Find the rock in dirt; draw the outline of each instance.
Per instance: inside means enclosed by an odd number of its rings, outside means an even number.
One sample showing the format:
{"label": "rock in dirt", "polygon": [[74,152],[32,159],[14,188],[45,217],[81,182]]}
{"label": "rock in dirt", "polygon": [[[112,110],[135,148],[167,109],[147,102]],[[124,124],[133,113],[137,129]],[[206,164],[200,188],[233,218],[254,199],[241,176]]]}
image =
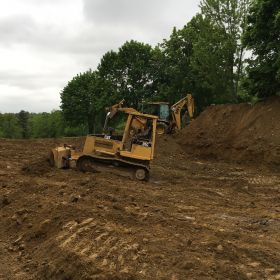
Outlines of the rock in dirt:
{"label": "rock in dirt", "polygon": [[16,239],[16,240],[11,243],[14,245],[20,244],[18,243],[22,240],[22,236],[20,236],[20,237]]}
{"label": "rock in dirt", "polygon": [[74,203],[77,203],[81,197],[80,195],[73,195],[70,197],[70,201]]}
{"label": "rock in dirt", "polygon": [[258,262],[251,262],[253,263],[249,263],[249,266],[256,268],[256,267],[260,266],[260,263]]}
{"label": "rock in dirt", "polygon": [[223,251],[223,246],[222,245],[218,245],[217,248],[218,251],[221,252]]}
{"label": "rock in dirt", "polygon": [[18,250],[22,250],[20,251],[25,250],[25,245],[24,244],[20,244],[18,248],[20,249]]}

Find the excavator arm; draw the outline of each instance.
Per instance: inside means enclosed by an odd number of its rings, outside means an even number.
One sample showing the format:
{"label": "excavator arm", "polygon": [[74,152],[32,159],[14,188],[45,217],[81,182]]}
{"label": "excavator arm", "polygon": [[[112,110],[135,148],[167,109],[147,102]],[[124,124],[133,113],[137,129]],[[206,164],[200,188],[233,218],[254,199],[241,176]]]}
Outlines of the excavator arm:
{"label": "excavator arm", "polygon": [[107,112],[107,113],[103,129],[103,131],[104,133],[107,129],[107,127],[109,119],[112,119],[118,111],[118,110],[122,108],[122,106],[125,101],[124,99],[122,100],[118,103],[110,107],[108,107],[105,109]]}
{"label": "excavator arm", "polygon": [[122,104],[123,105],[125,101],[124,99],[122,100],[118,103],[110,107],[108,107],[106,108],[107,114],[108,117],[109,115],[109,118],[113,118],[113,116],[117,113],[118,109],[122,108]]}
{"label": "excavator arm", "polygon": [[194,100],[191,94],[187,94],[187,96],[183,98],[173,105],[171,107],[172,120],[173,126],[179,130],[181,129],[181,111],[184,106],[188,107],[187,108],[188,114],[191,120],[192,118],[193,120],[194,110]]}
{"label": "excavator arm", "polygon": [[[103,132],[106,132],[108,124],[108,121],[114,117],[118,112],[122,112],[128,114],[135,113],[141,115],[138,111],[133,108],[123,107],[122,107],[125,101],[124,98],[123,100],[116,104],[108,108],[106,108],[107,113],[103,130]],[[144,126],[145,122],[144,123],[142,119],[139,115],[139,117],[135,118],[135,120],[138,120],[139,124],[137,124],[141,127]]]}

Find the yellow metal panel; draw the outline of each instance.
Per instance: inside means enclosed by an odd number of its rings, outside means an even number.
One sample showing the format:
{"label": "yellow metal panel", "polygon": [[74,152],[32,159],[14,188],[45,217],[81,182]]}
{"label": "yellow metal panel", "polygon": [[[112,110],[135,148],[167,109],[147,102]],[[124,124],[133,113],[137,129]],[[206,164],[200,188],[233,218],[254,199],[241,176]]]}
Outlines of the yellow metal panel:
{"label": "yellow metal panel", "polygon": [[123,149],[124,145],[124,144],[128,139],[129,135],[129,131],[131,124],[132,119],[132,115],[129,115],[127,119],[125,128],[123,136],[121,150]]}
{"label": "yellow metal panel", "polygon": [[84,148],[83,153],[88,155],[96,153],[101,153],[110,155],[114,155],[119,151],[122,144],[122,142],[120,141],[110,139],[106,139],[102,137],[92,136],[87,136]]}
{"label": "yellow metal panel", "polygon": [[153,122],[153,128],[152,132],[153,130],[152,141],[152,150],[151,159],[155,158],[154,157],[155,146],[156,138],[156,131],[157,123],[157,119],[154,119]]}
{"label": "yellow metal panel", "polygon": [[84,154],[89,154],[93,152],[94,151],[95,141],[95,136],[87,136],[86,139],[83,151]]}
{"label": "yellow metal panel", "polygon": [[146,147],[139,145],[137,145],[133,144],[132,147],[131,151],[121,151],[120,154],[122,156],[127,157],[144,160],[150,160],[152,157],[152,147]]}

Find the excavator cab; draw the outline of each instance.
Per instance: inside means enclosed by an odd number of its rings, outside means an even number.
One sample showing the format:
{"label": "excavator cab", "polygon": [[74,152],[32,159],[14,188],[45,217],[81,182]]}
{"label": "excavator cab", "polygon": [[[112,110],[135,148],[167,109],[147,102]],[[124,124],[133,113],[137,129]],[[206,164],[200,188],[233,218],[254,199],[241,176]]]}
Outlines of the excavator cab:
{"label": "excavator cab", "polygon": [[160,135],[168,133],[168,129],[171,117],[171,115],[169,103],[165,102],[151,102],[143,104],[142,109],[143,112],[149,114],[154,115],[158,117],[157,128],[157,134]]}
{"label": "excavator cab", "polygon": [[145,113],[157,116],[161,121],[169,121],[170,117],[170,108],[169,103],[165,102],[148,102],[150,103],[143,104],[143,112],[145,112]]}
{"label": "excavator cab", "polygon": [[[157,130],[157,135],[165,134],[169,134],[181,129],[182,127],[182,123],[187,123],[187,117],[192,120],[194,113],[194,102],[193,98],[191,94],[187,94],[186,96],[173,105],[171,106],[166,102],[153,102],[142,104],[142,112],[145,113],[157,116],[158,117]],[[185,106],[186,112],[182,117],[182,111]],[[183,117],[183,122],[181,121]]]}

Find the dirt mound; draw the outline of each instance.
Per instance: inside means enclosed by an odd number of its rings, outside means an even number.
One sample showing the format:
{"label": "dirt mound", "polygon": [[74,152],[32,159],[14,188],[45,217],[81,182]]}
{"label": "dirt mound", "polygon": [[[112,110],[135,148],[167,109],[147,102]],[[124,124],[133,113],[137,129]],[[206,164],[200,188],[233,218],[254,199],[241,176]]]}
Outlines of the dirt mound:
{"label": "dirt mound", "polygon": [[188,127],[182,130],[177,137],[178,143],[189,153],[201,156],[237,161],[250,161],[258,164],[261,163],[280,164],[280,98],[275,97],[264,102],[260,102],[255,105],[243,104],[233,104],[210,106]]}
{"label": "dirt mound", "polygon": [[27,175],[32,175],[36,176],[44,174],[52,170],[47,157],[43,157],[38,160],[30,162],[24,166],[22,168],[22,172],[26,174]]}

